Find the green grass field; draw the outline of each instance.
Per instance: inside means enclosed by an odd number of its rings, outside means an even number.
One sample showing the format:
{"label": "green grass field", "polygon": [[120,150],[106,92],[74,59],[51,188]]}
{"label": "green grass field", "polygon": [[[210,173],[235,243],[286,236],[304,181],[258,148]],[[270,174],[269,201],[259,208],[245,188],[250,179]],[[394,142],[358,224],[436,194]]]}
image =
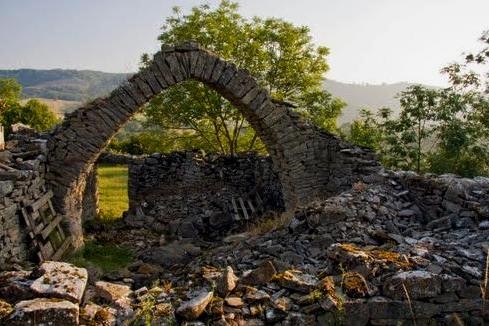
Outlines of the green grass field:
{"label": "green grass field", "polygon": [[128,168],[124,165],[116,165],[100,164],[98,168],[99,198],[99,216],[102,221],[112,221],[121,217],[123,212],[128,209]]}

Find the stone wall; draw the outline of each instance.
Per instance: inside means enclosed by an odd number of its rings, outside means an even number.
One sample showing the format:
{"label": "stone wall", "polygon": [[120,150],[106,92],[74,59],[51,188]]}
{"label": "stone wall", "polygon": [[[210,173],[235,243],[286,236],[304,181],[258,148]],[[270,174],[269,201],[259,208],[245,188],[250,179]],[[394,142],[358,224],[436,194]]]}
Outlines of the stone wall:
{"label": "stone wall", "polygon": [[196,80],[219,93],[237,108],[264,143],[273,162],[273,167],[280,180],[285,206],[290,212],[299,204],[304,204],[315,198],[329,196],[349,186],[363,174],[377,171],[380,167],[372,153],[344,141],[331,134],[321,131],[294,111],[290,105],[273,100],[267,90],[262,88],[249,72],[190,42],[174,46],[163,46],[146,68],[135,75],[105,98],[99,98],[67,115],[63,123],[54,132],[48,143],[48,163],[50,167],[47,177],[54,193],[54,204],[61,213],[70,217],[70,232],[74,239],[74,246],[79,248],[83,244],[82,215],[82,201],[88,175],[99,156],[115,133],[146,103],[166,89],[187,80]]}
{"label": "stone wall", "polygon": [[[126,219],[129,224],[138,227],[146,227],[175,236],[210,239],[221,236],[255,221],[269,211],[279,212],[284,210],[284,205],[281,186],[277,174],[273,172],[271,157],[261,157],[254,154],[242,155],[235,157],[210,155],[206,156],[196,150],[192,152],[177,152],[166,155],[155,154],[132,161],[129,170],[129,187],[130,213]],[[248,217],[241,208],[240,197],[243,201]],[[237,217],[233,204],[233,197],[238,211]]]}
{"label": "stone wall", "polygon": [[0,270],[11,269],[14,265],[24,263],[32,258],[34,253],[30,251],[29,239],[24,220],[20,211],[21,204],[28,204],[40,198],[46,192],[45,181],[46,163],[45,165],[46,140],[20,135],[13,135],[11,140],[7,142],[6,150],[0,152],[0,162],[2,166],[0,170]]}

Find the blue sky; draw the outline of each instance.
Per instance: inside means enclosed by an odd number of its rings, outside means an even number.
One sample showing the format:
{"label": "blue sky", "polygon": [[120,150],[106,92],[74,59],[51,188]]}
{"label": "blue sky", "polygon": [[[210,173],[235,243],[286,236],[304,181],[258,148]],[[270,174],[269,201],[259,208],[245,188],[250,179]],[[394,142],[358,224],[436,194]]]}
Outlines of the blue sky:
{"label": "blue sky", "polygon": [[[244,16],[278,17],[309,27],[316,43],[327,46],[332,50],[329,59],[331,69],[325,77],[347,82],[364,82],[373,83],[407,81],[438,85],[444,85],[445,81],[438,71],[446,63],[459,59],[462,52],[477,47],[477,39],[483,30],[489,29],[489,0],[253,0],[240,0],[240,11]],[[155,52],[159,46],[156,40],[165,17],[169,15],[172,6],[179,6],[186,10],[204,2],[189,0],[0,0],[0,69],[31,68],[45,69],[56,68],[100,70],[110,72],[131,72],[137,69],[139,57],[143,52]],[[219,1],[205,1],[215,6]]]}

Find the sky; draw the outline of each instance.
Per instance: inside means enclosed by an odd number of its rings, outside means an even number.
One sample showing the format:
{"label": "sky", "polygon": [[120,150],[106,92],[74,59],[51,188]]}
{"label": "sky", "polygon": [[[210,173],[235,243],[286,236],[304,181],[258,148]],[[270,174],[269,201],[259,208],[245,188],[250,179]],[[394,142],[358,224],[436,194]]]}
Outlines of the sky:
{"label": "sky", "polygon": [[[258,16],[283,18],[296,24],[309,26],[315,44],[330,47],[328,78],[344,82],[367,83],[374,84],[406,81],[438,86],[445,86],[446,80],[438,71],[446,64],[460,59],[463,52],[477,48],[477,40],[483,31],[489,28],[489,0],[244,0],[240,0],[240,13],[246,17]],[[194,0],[0,0],[0,69],[34,68],[39,69],[86,69],[110,72],[133,72],[137,70],[140,55],[145,52],[154,53],[160,48],[157,38],[165,18],[170,15],[172,7],[179,6],[185,12],[194,6],[206,3],[216,6],[219,0],[198,1]]]}

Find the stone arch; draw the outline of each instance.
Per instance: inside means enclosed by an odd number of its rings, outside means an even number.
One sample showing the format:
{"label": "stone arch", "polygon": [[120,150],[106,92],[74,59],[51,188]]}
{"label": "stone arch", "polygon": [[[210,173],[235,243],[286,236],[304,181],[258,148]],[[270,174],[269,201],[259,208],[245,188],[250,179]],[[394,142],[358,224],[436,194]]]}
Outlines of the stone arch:
{"label": "stone arch", "polygon": [[[304,203],[315,197],[324,195],[331,189],[338,188],[338,178],[331,178],[332,170],[346,168],[343,158],[353,151],[350,145],[331,135],[318,130],[295,114],[287,104],[274,102],[267,91],[260,87],[254,78],[245,70],[241,69],[193,43],[172,47],[165,46],[154,57],[149,67],[136,74],[106,97],[97,99],[68,115],[62,125],[55,130],[48,142],[48,180],[53,190],[56,208],[63,214],[68,216],[69,230],[74,239],[74,246],[79,247],[83,242],[81,222],[82,200],[88,174],[102,151],[116,132],[146,103],[166,88],[189,79],[198,80],[219,93],[237,107],[266,145],[281,182],[286,208],[293,209],[297,204]],[[362,166],[376,166],[375,160],[363,151]],[[344,174],[351,179],[351,173]]]}

